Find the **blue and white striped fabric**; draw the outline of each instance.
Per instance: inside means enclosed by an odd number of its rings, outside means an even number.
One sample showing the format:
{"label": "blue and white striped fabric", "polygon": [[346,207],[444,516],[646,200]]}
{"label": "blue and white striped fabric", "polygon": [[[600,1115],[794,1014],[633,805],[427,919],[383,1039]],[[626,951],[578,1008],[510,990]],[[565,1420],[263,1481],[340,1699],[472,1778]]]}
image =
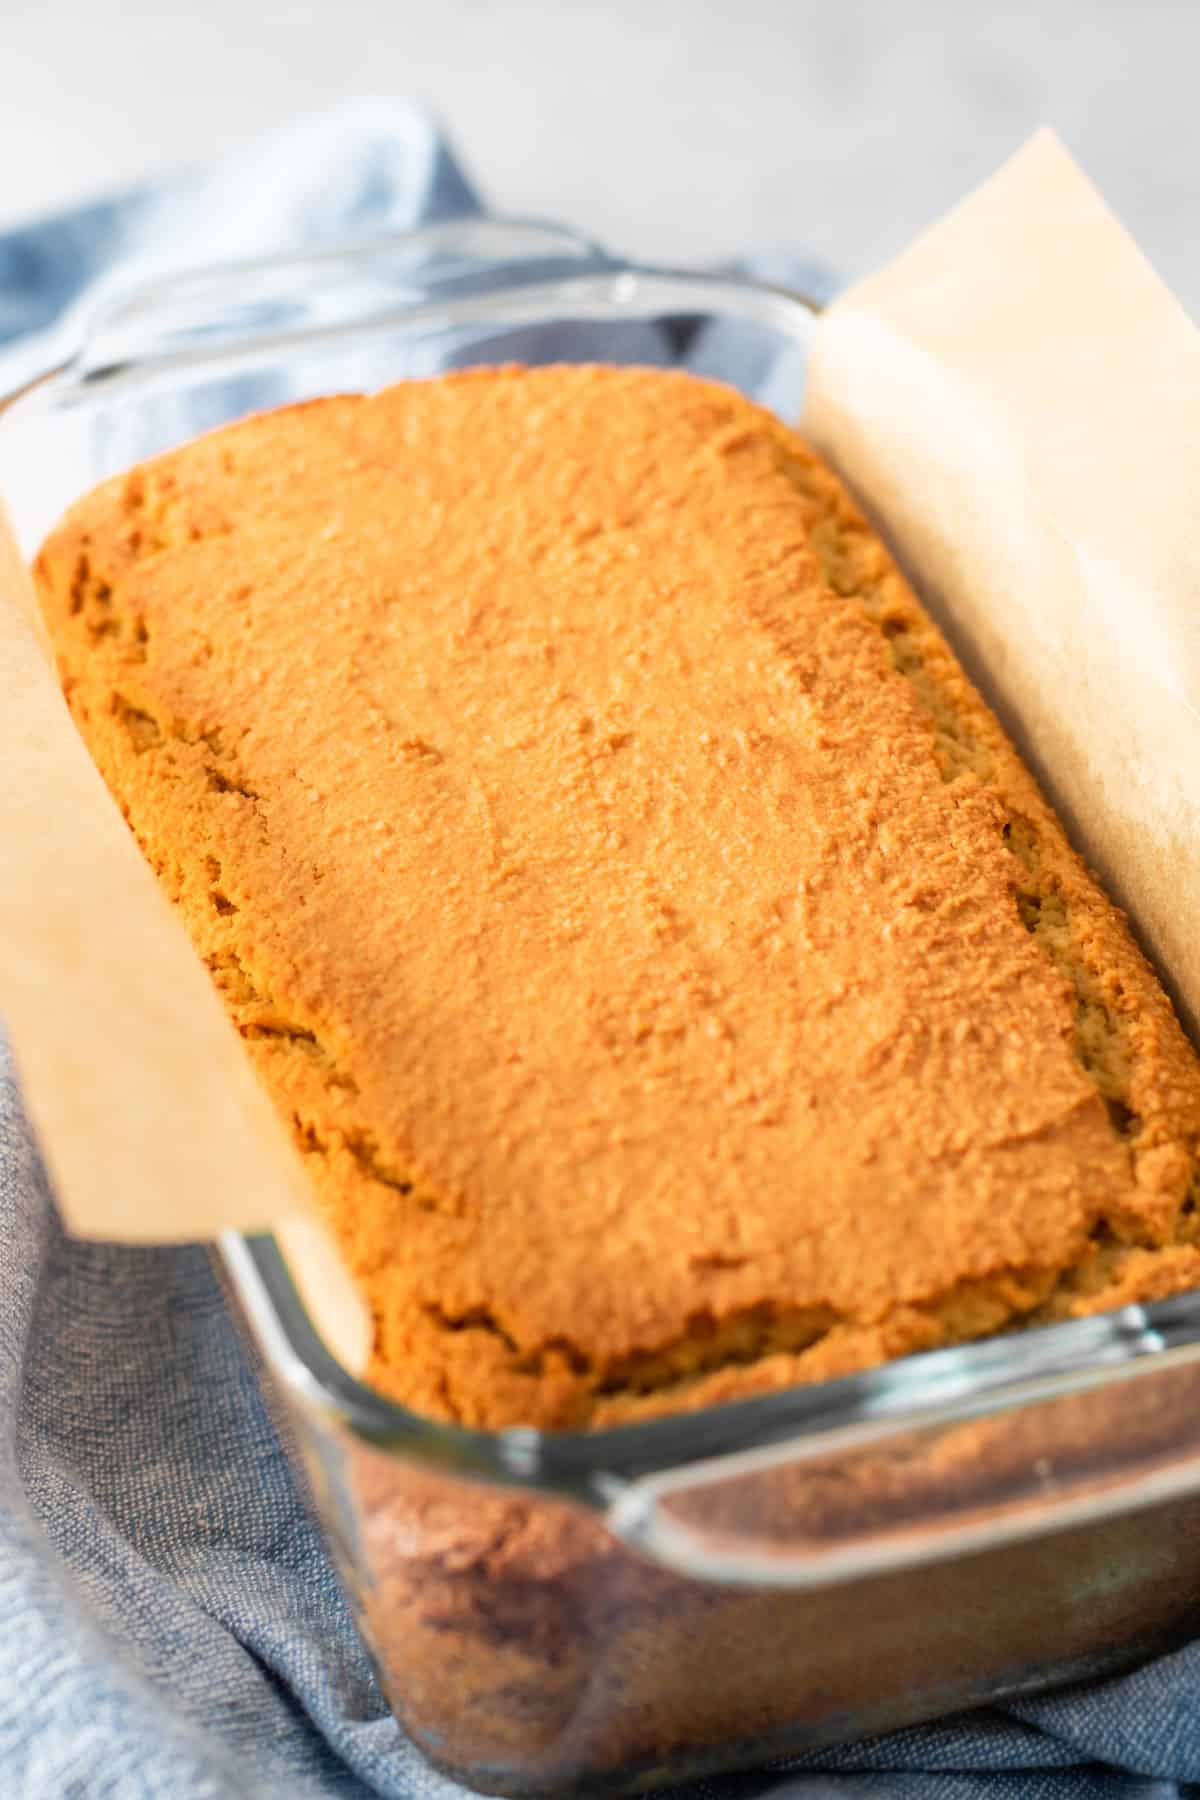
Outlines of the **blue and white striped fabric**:
{"label": "blue and white striped fabric", "polygon": [[[202,1250],[121,1250],[71,1243],[62,1236],[0,1044],[0,1796],[26,1800],[305,1800],[310,1796],[450,1798],[462,1792],[430,1769],[405,1741],[377,1690],[321,1545],[302,1508]],[[0,393],[52,361],[69,334],[72,308],[105,281],[411,225],[476,209],[478,201],[432,124],[418,108],[382,102],[349,106],[276,135],[234,159],[0,235]],[[773,1795],[793,1800],[1173,1800],[1200,1792],[1200,1651],[1189,1649],[1116,1681],[893,1736],[782,1769],[695,1786],[696,1800]],[[706,373],[739,374],[736,333],[690,347]],[[821,278],[802,258],[774,260],[768,272],[811,289]]]}

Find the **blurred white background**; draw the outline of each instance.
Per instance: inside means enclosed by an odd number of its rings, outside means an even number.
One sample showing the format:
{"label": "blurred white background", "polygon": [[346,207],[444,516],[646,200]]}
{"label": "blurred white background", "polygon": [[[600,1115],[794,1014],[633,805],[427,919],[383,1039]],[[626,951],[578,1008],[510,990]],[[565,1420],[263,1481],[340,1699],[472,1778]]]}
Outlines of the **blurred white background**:
{"label": "blurred white background", "polygon": [[1191,0],[765,0],[289,0],[0,0],[0,225],[160,165],[206,157],[290,116],[353,93],[423,96],[441,113],[473,174],[497,209],[562,217],[621,248],[678,260],[717,256],[748,246],[807,246],[847,273],[874,266],[991,169],[1040,121],[1054,123],[1193,313],[1200,313],[1200,5]]}

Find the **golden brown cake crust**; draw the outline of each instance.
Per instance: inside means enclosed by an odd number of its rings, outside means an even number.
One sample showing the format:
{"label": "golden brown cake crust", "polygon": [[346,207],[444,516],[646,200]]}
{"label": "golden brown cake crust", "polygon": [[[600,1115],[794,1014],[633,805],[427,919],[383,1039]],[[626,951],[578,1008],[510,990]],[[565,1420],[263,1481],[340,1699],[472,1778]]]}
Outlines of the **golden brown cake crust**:
{"label": "golden brown cake crust", "polygon": [[377,1321],[373,1381],[416,1409],[474,1424],[599,1425],[849,1371],[908,1351],[1200,1284],[1195,1171],[1200,1125],[1200,1065],[1120,916],[1083,867],[1006,739],[840,486],[799,438],[726,388],[643,369],[495,369],[291,408],[228,428],[106,485],[76,505],[38,558],[38,583],[74,716],[150,859],[178,903],[300,1147]]}

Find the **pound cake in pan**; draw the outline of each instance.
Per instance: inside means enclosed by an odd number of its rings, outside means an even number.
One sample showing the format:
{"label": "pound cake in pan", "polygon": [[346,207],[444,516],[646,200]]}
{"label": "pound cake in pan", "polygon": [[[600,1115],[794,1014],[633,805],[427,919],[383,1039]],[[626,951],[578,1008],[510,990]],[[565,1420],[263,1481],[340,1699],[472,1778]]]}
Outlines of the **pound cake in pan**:
{"label": "pound cake in pan", "polygon": [[798,436],[728,389],[678,374],[602,367],[508,367],[313,402],[240,422],[105,484],[73,507],[37,558],[37,584],[73,715],[138,840],[182,914],[297,1144],[375,1322],[371,1382],[415,1410],[472,1425],[601,1426],[829,1377],[911,1352],[1200,1286],[1200,1065],[1121,916],[1079,860],[1009,742],[841,486]]}

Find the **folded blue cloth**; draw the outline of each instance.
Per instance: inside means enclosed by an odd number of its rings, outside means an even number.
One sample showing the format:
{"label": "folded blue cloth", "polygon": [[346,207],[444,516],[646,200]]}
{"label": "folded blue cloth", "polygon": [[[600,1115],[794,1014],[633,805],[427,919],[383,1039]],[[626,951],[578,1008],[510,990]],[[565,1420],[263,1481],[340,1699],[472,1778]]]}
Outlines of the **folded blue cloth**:
{"label": "folded blue cloth", "polygon": [[[463,1795],[406,1742],[377,1689],[321,1544],[301,1505],[203,1250],[123,1250],[69,1242],[60,1231],[5,1054],[0,1045],[0,1794],[35,1800],[164,1800]],[[104,280],[410,225],[476,209],[477,200],[430,121],[417,108],[380,102],[347,107],[283,133],[202,174],[192,173],[0,236],[0,394],[48,363],[70,337],[74,306]],[[772,1795],[804,1800],[1162,1800],[1200,1792],[1200,1650],[1193,1647],[1117,1680],[902,1733],[763,1772],[695,1785],[696,1800]],[[687,343],[691,365],[746,380],[755,346],[733,333]],[[824,278],[801,258],[772,258],[766,272],[818,292]],[[682,349],[665,337],[646,351],[663,361]]]}

